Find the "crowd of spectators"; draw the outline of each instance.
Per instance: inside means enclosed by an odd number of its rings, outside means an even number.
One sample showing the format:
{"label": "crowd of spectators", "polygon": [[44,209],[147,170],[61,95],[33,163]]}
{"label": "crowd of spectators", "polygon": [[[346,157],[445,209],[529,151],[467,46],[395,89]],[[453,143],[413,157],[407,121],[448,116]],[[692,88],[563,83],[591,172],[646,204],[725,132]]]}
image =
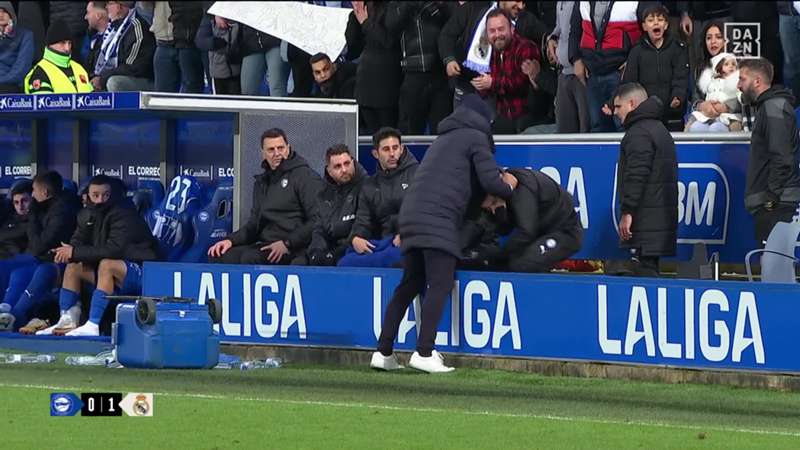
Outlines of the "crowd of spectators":
{"label": "crowd of spectators", "polygon": [[173,92],[336,98],[355,98],[360,106],[361,133],[369,135],[384,126],[395,127],[405,134],[436,134],[439,122],[454,110],[465,94],[477,93],[494,109],[493,132],[499,134],[621,131],[621,124],[615,119],[611,97],[620,83],[637,82],[664,104],[663,122],[671,131],[713,132],[748,130],[747,111],[736,88],[739,74],[728,24],[760,23],[759,52],[776,67],[776,79],[797,95],[800,90],[800,4],[796,2],[554,1],[399,1],[307,2],[319,5],[352,9],[344,32],[347,44],[341,55],[309,54],[295,46],[249,26],[207,13],[213,1],[89,1],[33,1],[29,2],[0,2],[0,93],[16,93],[155,90]]}

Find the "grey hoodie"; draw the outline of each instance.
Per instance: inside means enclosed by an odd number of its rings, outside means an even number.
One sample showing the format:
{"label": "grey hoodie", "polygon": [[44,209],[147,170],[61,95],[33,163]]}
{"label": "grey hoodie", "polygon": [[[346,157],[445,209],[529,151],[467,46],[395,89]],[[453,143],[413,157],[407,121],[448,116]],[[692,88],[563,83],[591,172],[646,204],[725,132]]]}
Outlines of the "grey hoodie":
{"label": "grey hoodie", "polygon": [[556,53],[559,63],[563,66],[562,73],[566,75],[570,75],[574,74],[574,67],[569,59],[569,39],[571,28],[571,21],[574,5],[578,2],[566,1],[558,1],[556,8],[556,26],[550,37],[554,38],[558,38]]}
{"label": "grey hoodie", "polygon": [[10,14],[12,20],[16,25],[17,19],[17,18],[15,10],[13,7],[12,3],[9,1],[0,1],[0,9],[3,9]]}

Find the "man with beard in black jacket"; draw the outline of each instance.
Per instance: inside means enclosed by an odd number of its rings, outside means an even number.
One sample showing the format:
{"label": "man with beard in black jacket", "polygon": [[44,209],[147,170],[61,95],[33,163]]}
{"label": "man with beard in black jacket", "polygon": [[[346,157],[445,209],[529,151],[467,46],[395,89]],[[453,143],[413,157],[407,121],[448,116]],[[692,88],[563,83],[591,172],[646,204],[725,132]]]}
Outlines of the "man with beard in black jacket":
{"label": "man with beard in black jacket", "polygon": [[421,322],[415,351],[409,362],[410,367],[430,373],[450,372],[454,368],[445,366],[443,357],[434,349],[436,331],[446,299],[452,288],[456,266],[462,255],[462,244],[459,231],[471,204],[480,203],[487,193],[509,199],[517,183],[516,177],[508,173],[501,175],[493,156],[493,142],[490,123],[493,112],[478,95],[466,95],[460,107],[440,124],[440,135],[429,148],[400,211],[399,221],[403,252],[403,277],[396,289],[385,313],[377,351],[373,353],[370,366],[382,370],[393,370],[401,368],[392,347],[401,321],[414,298],[425,290]]}
{"label": "man with beard in black jacket", "polygon": [[618,189],[621,208],[621,216],[618,228],[621,248],[629,249],[633,273],[640,276],[658,276],[659,256],[671,256],[676,253],[678,200],[677,195],[677,159],[674,140],[661,120],[664,106],[656,96],[648,98],[646,90],[639,83],[628,83],[619,87],[614,98],[615,113],[626,130],[625,135],[621,142],[618,169]]}
{"label": "man with beard in black jacket", "polygon": [[359,163],[355,161],[346,145],[338,144],[329,148],[326,152],[326,170],[324,178],[327,186],[318,195],[318,206],[312,239],[308,252],[309,265],[322,266],[335,266],[346,250],[350,243],[349,237],[355,220],[359,194],[362,183],[365,178],[364,170]]}
{"label": "man with beard in black jacket", "polygon": [[[59,300],[62,316],[57,324],[37,334],[49,334],[73,336],[98,336],[100,323],[109,301],[106,297],[115,293],[121,295],[141,295],[142,262],[159,259],[157,242],[143,218],[130,206],[123,203],[124,193],[118,192],[114,195],[112,187],[115,182],[106,175],[97,175],[91,179],[88,188],[88,204],[78,215],[78,226],[68,243],[63,242],[53,250],[54,262],[58,264],[66,264]],[[79,309],[80,290],[82,281],[96,286],[91,299],[89,319],[83,326],[77,327],[76,314]]]}
{"label": "man with beard in black jacket", "polygon": [[794,98],[788,90],[779,86],[772,86],[773,70],[772,64],[764,58],[741,60],[738,88],[742,93],[742,104],[756,104],[756,111],[751,136],[751,143],[746,180],[745,207],[754,216],[755,228],[755,235],[758,245],[763,245],[776,222],[791,222],[800,201],[800,173],[798,173],[798,158],[800,154],[800,140],[793,106]]}
{"label": "man with beard in black jacket", "polygon": [[401,65],[404,75],[400,88],[399,109],[399,129],[405,134],[432,134],[436,134],[438,123],[452,112],[452,98],[438,50],[438,39],[442,29],[452,13],[452,3],[441,1],[392,1],[389,6],[386,19],[389,32],[400,34],[402,56]]}
{"label": "man with beard in black jacket", "polygon": [[324,53],[317,53],[311,57],[309,61],[314,79],[319,89],[314,95],[318,98],[343,99],[353,99],[355,95],[355,89],[357,65],[351,62],[332,62],[329,56]]}
{"label": "man with beard in black jacket", "polygon": [[305,251],[310,242],[317,209],[317,196],[322,188],[322,181],[318,174],[312,170],[304,158],[292,150],[284,131],[276,127],[263,132],[261,140],[264,173],[255,177],[250,218],[242,227],[226,239],[211,246],[208,252],[211,262],[234,264],[305,264]]}
{"label": "man with beard in black jacket", "polygon": [[373,146],[372,155],[378,162],[376,173],[365,181],[360,193],[356,217],[350,236],[351,246],[338,264],[339,266],[364,267],[393,267],[401,261],[399,228],[397,218],[406,193],[411,185],[418,166],[418,161],[401,142],[401,133],[393,128],[383,127],[373,137]]}
{"label": "man with beard in black jacket", "polygon": [[574,207],[571,195],[550,177],[536,170],[518,169],[507,170],[518,179],[518,185],[509,202],[489,195],[483,204],[484,208],[491,211],[500,225],[499,233],[504,234],[510,233],[509,238],[504,245],[501,257],[506,260],[508,269],[514,272],[547,272],[560,262],[568,258],[580,250],[583,231]]}
{"label": "man with beard in black jacket", "polygon": [[25,251],[28,242],[27,233],[27,227],[30,209],[32,201],[32,184],[30,180],[25,179],[15,182],[12,186],[9,195],[11,199],[13,207],[5,221],[0,226],[0,260],[11,258]]}

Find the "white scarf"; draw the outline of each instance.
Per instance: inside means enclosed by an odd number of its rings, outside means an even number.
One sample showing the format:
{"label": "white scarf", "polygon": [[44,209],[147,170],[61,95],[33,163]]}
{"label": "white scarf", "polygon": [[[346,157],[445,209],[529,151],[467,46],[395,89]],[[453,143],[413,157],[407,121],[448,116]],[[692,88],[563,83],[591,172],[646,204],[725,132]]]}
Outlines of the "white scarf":
{"label": "white scarf", "polygon": [[100,74],[106,69],[112,69],[117,67],[118,63],[117,57],[119,45],[122,38],[127,31],[135,14],[135,10],[131,10],[119,26],[113,29],[109,26],[104,33],[103,40],[95,67],[94,74]]}
{"label": "white scarf", "polygon": [[488,14],[498,6],[496,2],[491,5],[483,16],[476,29],[472,39],[466,59],[463,65],[472,70],[479,73],[489,73],[490,67],[492,48],[488,41],[486,33],[486,22]]}

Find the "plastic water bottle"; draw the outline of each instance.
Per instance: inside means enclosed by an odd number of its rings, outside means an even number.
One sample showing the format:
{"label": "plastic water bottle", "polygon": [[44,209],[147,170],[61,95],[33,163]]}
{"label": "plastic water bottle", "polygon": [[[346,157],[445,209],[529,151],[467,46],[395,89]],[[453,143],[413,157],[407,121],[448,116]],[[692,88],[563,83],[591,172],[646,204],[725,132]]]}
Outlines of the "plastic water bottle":
{"label": "plastic water bottle", "polygon": [[73,355],[65,358],[65,362],[67,365],[80,366],[105,366],[105,359],[102,359],[95,356],[89,356],[83,355],[77,356]]}
{"label": "plastic water bottle", "polygon": [[244,371],[248,370],[257,369],[261,369],[278,368],[282,366],[282,360],[279,358],[268,358],[264,360],[259,360],[249,361],[245,362],[240,365],[240,370]]}
{"label": "plastic water bottle", "polygon": [[56,361],[56,357],[54,355],[46,354],[7,354],[2,362],[9,364],[29,364],[48,363],[52,363]]}

